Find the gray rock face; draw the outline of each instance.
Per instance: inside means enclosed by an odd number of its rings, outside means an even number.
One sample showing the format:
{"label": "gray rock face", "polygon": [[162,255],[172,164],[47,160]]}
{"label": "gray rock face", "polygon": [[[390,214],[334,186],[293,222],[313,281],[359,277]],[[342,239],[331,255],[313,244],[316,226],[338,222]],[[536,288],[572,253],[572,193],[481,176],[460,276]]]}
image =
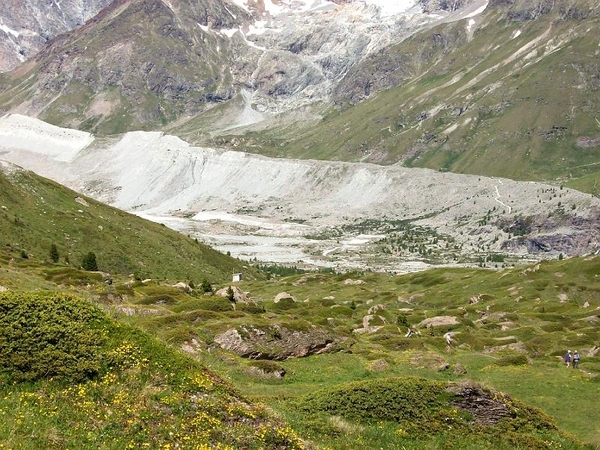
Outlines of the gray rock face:
{"label": "gray rock face", "polygon": [[56,0],[49,1],[27,0],[5,0],[0,3],[0,72],[7,72],[34,55],[50,40],[85,23],[114,1],[112,0],[75,0],[64,2]]}

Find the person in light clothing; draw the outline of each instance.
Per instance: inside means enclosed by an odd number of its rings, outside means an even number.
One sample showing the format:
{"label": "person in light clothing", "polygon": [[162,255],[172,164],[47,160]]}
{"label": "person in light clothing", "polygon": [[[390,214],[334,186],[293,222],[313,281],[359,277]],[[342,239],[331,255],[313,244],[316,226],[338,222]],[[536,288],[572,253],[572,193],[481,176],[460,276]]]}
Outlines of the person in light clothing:
{"label": "person in light clothing", "polygon": [[573,355],[573,367],[574,369],[578,368],[580,359],[580,355],[576,349]]}

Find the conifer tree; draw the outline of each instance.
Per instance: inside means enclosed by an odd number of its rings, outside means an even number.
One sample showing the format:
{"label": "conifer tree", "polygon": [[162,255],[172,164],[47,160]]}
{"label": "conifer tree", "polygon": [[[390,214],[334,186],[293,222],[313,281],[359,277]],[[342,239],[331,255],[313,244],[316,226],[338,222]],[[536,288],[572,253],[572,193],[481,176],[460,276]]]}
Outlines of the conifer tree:
{"label": "conifer tree", "polygon": [[54,243],[52,243],[50,248],[50,252],[49,254],[50,258],[53,263],[57,263],[59,260],[59,253],[57,247]]}
{"label": "conifer tree", "polygon": [[88,254],[83,257],[82,264],[83,269],[89,271],[97,271],[98,269],[97,261],[96,260],[96,256],[93,252],[89,252]]}

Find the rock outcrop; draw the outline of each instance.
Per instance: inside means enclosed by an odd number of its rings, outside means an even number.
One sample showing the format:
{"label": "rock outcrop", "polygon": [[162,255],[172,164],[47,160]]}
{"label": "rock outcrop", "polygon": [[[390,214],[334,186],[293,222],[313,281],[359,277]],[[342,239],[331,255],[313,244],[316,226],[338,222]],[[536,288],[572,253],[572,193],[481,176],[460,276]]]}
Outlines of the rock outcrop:
{"label": "rock outcrop", "polygon": [[231,351],[244,358],[274,360],[284,360],[290,358],[306,357],[311,355],[336,351],[339,338],[327,331],[311,326],[304,330],[294,330],[282,325],[274,325],[261,328],[253,326],[234,328],[228,330],[215,336],[214,340],[221,348]]}

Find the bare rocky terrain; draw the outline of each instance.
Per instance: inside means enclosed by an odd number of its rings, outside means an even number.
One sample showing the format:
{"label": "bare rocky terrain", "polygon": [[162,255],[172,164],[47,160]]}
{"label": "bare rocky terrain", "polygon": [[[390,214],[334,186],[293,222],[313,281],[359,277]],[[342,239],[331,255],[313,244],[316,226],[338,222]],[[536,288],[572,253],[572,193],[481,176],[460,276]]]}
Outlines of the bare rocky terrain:
{"label": "bare rocky terrain", "polygon": [[357,163],[275,159],[245,153],[192,146],[178,138],[158,132],[131,132],[118,137],[101,139],[84,132],[56,127],[25,116],[13,115],[0,118],[0,158],[34,171],[92,197],[199,238],[244,259],[346,268],[371,268],[404,271],[423,268],[431,264],[473,263],[494,253],[523,257],[541,258],[597,252],[600,239],[600,200],[591,195],[558,186],[402,167]]}
{"label": "bare rocky terrain", "polygon": [[11,70],[35,55],[49,41],[59,35],[82,25],[110,4],[114,0],[74,0],[63,2],[56,0],[42,2],[34,0],[4,0],[0,5],[0,72]]}

